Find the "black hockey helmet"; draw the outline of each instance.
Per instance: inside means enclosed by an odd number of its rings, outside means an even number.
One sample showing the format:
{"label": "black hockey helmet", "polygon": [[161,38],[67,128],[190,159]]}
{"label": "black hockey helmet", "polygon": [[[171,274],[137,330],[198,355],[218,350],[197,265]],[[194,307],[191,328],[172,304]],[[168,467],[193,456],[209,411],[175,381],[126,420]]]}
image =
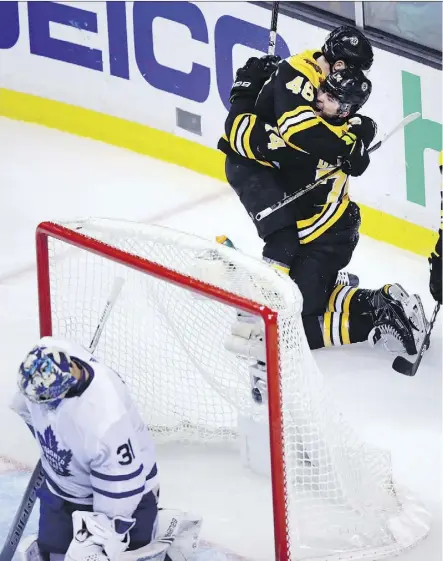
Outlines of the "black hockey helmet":
{"label": "black hockey helmet", "polygon": [[346,25],[338,27],[331,32],[327,38],[322,48],[323,55],[331,66],[338,60],[342,60],[348,65],[364,70],[369,70],[373,62],[373,52],[372,47],[369,41],[361,31],[355,27]]}
{"label": "black hockey helmet", "polygon": [[347,118],[357,112],[367,101],[372,91],[372,85],[370,80],[364,75],[362,71],[354,68],[347,68],[342,70],[330,73],[320,86],[320,90],[329,93],[339,100],[340,104],[339,114],[348,113]]}

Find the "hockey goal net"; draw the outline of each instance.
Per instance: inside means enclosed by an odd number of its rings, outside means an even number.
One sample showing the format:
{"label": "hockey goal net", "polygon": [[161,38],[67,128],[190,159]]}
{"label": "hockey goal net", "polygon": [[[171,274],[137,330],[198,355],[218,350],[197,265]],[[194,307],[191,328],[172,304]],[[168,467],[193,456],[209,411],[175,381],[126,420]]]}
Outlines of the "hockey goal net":
{"label": "hockey goal net", "polygon": [[[95,354],[124,378],[138,407],[158,444],[157,448],[162,501],[168,502],[167,506],[193,510],[204,516],[203,539],[222,544],[239,560],[272,561],[376,559],[395,554],[413,545],[428,533],[428,515],[408,493],[394,484],[389,453],[367,446],[356,435],[333,404],[307,344],[301,321],[301,295],[293,282],[264,263],[232,249],[195,236],[157,226],[106,219],[91,219],[65,223],[42,222],[37,229],[40,334],[67,337],[88,347],[116,276],[125,281]],[[262,318],[266,344],[268,399],[260,404],[251,398],[250,361],[225,350],[224,343],[236,318],[237,308]],[[239,424],[245,420],[265,428],[270,456],[270,477],[258,475],[243,465],[239,448]]]}

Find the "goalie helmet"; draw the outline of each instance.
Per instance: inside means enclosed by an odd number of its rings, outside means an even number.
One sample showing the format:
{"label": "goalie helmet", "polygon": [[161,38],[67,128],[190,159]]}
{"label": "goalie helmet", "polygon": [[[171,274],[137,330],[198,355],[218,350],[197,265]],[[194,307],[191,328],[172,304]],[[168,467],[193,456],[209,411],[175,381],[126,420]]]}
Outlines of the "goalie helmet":
{"label": "goalie helmet", "polygon": [[344,69],[330,74],[322,83],[319,89],[332,95],[340,102],[339,114],[348,113],[346,120],[358,111],[367,101],[372,91],[372,85],[369,79],[364,75],[362,71],[354,69]]}
{"label": "goalie helmet", "polygon": [[36,346],[30,352],[20,366],[18,376],[18,385],[21,392],[31,401],[37,403],[51,403],[64,397],[68,391],[77,383],[77,379],[72,373],[74,365],[70,356],[66,352],[55,347]]}
{"label": "goalie helmet", "polygon": [[332,31],[327,38],[322,48],[323,55],[331,66],[338,60],[343,60],[347,65],[364,70],[369,70],[373,62],[373,52],[372,47],[369,41],[361,31],[354,27],[350,26],[340,26]]}

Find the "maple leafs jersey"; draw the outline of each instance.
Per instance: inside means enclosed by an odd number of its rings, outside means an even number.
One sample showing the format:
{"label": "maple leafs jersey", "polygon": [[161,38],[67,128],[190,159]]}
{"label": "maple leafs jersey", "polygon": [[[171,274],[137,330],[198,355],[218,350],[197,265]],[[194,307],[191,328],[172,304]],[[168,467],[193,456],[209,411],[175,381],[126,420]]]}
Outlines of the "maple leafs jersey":
{"label": "maple leafs jersey", "polygon": [[79,361],[89,374],[88,386],[78,395],[63,398],[57,407],[46,404],[32,403],[19,392],[14,398],[11,406],[26,422],[33,432],[39,445],[47,486],[51,492],[72,503],[92,505],[94,511],[103,513],[111,518],[117,515],[131,517],[143,495],[154,489],[158,484],[153,440],[136,409],[125,384],[116,372],[95,360],[89,352],[77,344],[45,336],[41,341],[42,345],[60,347]]}

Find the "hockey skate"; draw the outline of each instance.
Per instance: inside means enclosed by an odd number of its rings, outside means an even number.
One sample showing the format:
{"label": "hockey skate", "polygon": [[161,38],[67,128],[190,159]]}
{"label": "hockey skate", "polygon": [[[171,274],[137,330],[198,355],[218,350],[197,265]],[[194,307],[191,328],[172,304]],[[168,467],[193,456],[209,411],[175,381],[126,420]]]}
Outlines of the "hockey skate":
{"label": "hockey skate", "polygon": [[342,270],[338,272],[337,277],[335,284],[335,286],[340,285],[349,286],[354,288],[359,286],[359,277],[356,275],[343,270]]}
{"label": "hockey skate", "polygon": [[374,298],[375,315],[375,324],[368,337],[369,345],[374,346],[381,341],[385,349],[394,353],[405,352],[410,355],[414,355],[420,347],[425,336],[428,324],[420,297],[415,294],[409,295],[399,283],[385,286]]}

